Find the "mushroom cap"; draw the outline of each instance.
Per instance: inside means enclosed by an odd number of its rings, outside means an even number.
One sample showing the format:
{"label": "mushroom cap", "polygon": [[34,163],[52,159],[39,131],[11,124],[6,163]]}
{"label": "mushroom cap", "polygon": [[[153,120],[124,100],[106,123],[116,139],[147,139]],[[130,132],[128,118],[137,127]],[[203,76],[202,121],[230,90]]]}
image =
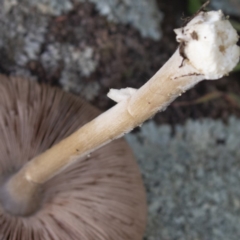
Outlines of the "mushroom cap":
{"label": "mushroom cap", "polygon": [[[40,209],[32,215],[24,217],[11,215],[0,205],[0,238],[11,240],[90,240],[141,240],[145,229],[146,221],[146,198],[140,172],[130,149],[123,139],[119,139],[95,151],[91,155],[80,159],[43,185],[43,199]],[[77,97],[46,85],[41,86],[32,81],[16,78],[10,78],[0,75],[0,180],[2,185],[4,180],[16,172],[28,161],[69,135],[84,124],[96,117],[100,113],[97,109]]]}

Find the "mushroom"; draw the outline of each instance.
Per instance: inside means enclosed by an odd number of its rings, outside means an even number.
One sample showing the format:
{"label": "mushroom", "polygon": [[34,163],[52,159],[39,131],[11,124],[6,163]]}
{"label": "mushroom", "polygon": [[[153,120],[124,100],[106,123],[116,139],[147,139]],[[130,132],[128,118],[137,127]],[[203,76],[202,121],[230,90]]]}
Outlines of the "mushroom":
{"label": "mushroom", "polygon": [[[103,146],[131,131],[135,127],[140,125],[159,111],[163,111],[174,99],[199,82],[205,79],[217,79],[229,73],[239,61],[240,49],[236,44],[238,40],[238,35],[221,11],[200,12],[184,27],[175,31],[181,44],[174,54],[156,74],[138,90],[129,88],[121,90],[111,90],[108,96],[119,103],[94,119],[97,114],[90,106],[86,106],[69,96],[65,98],[63,93],[59,93],[46,87],[41,88],[28,83],[20,84],[12,80],[2,80],[3,84],[1,97],[2,101],[1,134],[5,138],[1,144],[2,157],[1,162],[2,174],[0,194],[0,201],[2,205],[2,218],[0,222],[1,230],[8,239],[70,239],[100,239],[105,240],[116,239],[141,239],[145,223],[145,198],[141,180],[136,165],[122,140],[118,140],[113,145]],[[88,122],[83,119],[80,124],[84,125],[73,133],[73,129],[81,114],[77,112],[81,107],[92,121]],[[93,161],[93,156],[106,156],[105,160]],[[89,157],[88,155],[101,147],[103,148]],[[224,47],[224,52],[219,49],[219,44]],[[115,152],[105,152],[109,148]],[[36,140],[32,136],[37,136],[40,140]],[[204,39],[207,33],[208,40]],[[74,113],[74,118],[69,117]],[[24,238],[18,237],[24,234]]]}
{"label": "mushroom", "polygon": [[[6,186],[9,180],[27,163],[35,156],[43,152],[98,115],[99,111],[92,106],[77,97],[46,85],[39,85],[35,82],[24,79],[6,77],[1,75],[0,80],[0,200],[0,239],[17,240],[65,240],[69,239],[86,240],[124,240],[141,240],[144,232],[146,221],[146,204],[145,193],[139,170],[131,151],[123,139],[119,139],[76,161],[61,172],[42,184],[28,206],[16,205],[6,190]],[[15,185],[18,190],[24,192],[24,185]]]}

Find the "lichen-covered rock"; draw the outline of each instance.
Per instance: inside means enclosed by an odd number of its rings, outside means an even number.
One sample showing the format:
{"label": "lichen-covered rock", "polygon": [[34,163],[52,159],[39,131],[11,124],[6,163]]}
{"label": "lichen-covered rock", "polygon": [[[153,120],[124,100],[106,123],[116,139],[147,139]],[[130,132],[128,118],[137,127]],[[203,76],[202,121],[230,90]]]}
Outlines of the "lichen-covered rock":
{"label": "lichen-covered rock", "polygon": [[62,10],[67,11],[71,9],[70,5],[63,1],[59,2],[49,1],[31,1],[25,0],[21,2],[14,0],[1,0],[3,8],[0,9],[0,66],[11,75],[21,75],[35,78],[29,66],[33,62],[42,67],[44,72],[49,76],[55,71],[60,68],[59,81],[65,90],[72,91],[81,94],[86,100],[91,100],[98,94],[99,86],[97,82],[91,82],[89,83],[81,81],[83,77],[89,77],[95,70],[98,64],[97,58],[94,54],[94,50],[89,46],[85,46],[82,50],[70,43],[61,43],[54,39],[51,41],[45,38],[49,31],[48,27],[51,20],[50,15],[55,15],[60,14]]}
{"label": "lichen-covered rock", "polygon": [[83,51],[69,44],[63,44],[57,43],[55,44],[49,44],[43,52],[40,57],[42,63],[44,67],[49,73],[53,73],[54,69],[57,68],[59,63],[62,62],[64,67],[61,73],[59,81],[60,83],[66,91],[73,91],[76,93],[82,93],[80,94],[86,98],[84,99],[91,100],[98,95],[99,85],[97,82],[93,82],[87,83],[82,81],[81,77],[89,77],[92,72],[96,69],[98,62],[97,57],[94,56],[94,50],[90,47],[85,47]]}
{"label": "lichen-covered rock", "polygon": [[148,231],[147,229],[146,240],[173,239],[184,240],[189,239],[200,240],[225,240],[227,239],[236,240],[240,239],[240,189],[239,185],[240,179],[240,166],[239,162],[240,156],[240,121],[234,117],[231,117],[226,126],[223,122],[207,119],[200,121],[194,121],[190,120],[183,126],[177,125],[173,132],[169,125],[165,125],[158,127],[152,122],[144,124],[138,133],[127,135],[127,139],[132,147],[140,165],[148,194],[149,216]]}
{"label": "lichen-covered rock", "polygon": [[48,19],[40,14],[36,14],[35,10],[30,7],[26,4],[20,4],[16,1],[9,1],[11,2],[4,1],[3,5],[4,7],[0,9],[0,52],[2,56],[0,61],[2,65],[6,67],[10,71],[14,71],[24,67],[28,61],[32,60],[36,60],[41,49],[41,46],[44,42],[44,37],[47,29]]}
{"label": "lichen-covered rock", "polygon": [[74,7],[71,1],[69,0],[56,0],[58,1],[52,0],[30,0],[29,2],[32,6],[36,6],[43,14],[47,14],[55,16],[65,13],[73,9]]}
{"label": "lichen-covered rock", "polygon": [[[100,14],[104,15],[110,20],[118,23],[129,24],[139,30],[143,37],[148,37],[158,41],[161,37],[161,33],[160,26],[163,15],[158,9],[157,5],[156,0],[110,0],[88,0],[91,2],[95,4]],[[42,14],[57,16],[68,12],[74,8],[74,6],[70,0],[30,0],[23,0],[31,6],[36,7]],[[5,8],[8,10],[13,6],[17,4],[17,0],[5,0]],[[86,0],[76,0],[79,2],[89,2]]]}
{"label": "lichen-covered rock", "polygon": [[[120,0],[122,1],[116,0],[88,0],[91,2],[95,3],[98,10],[102,15],[107,16],[109,20],[120,23],[129,24],[133,26],[139,30],[143,37],[148,37],[157,40],[161,38],[160,26],[163,15],[158,9],[157,5],[156,0]],[[77,0],[81,2],[85,2],[87,0]]]}

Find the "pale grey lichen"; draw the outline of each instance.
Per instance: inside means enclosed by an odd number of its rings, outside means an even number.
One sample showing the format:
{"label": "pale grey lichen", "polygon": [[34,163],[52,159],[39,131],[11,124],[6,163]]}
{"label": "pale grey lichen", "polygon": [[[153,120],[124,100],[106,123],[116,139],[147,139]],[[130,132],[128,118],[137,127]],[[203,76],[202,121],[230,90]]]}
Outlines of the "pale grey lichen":
{"label": "pale grey lichen", "polygon": [[4,57],[4,62],[2,59],[2,64],[13,71],[18,68],[18,69],[26,65],[27,62],[31,60],[36,60],[41,49],[41,46],[44,42],[44,38],[47,30],[48,20],[47,18],[39,14],[36,14],[35,10],[30,8],[25,4],[20,4],[16,1],[12,1],[7,4],[5,0],[2,4],[6,7],[0,10],[0,51]]}
{"label": "pale grey lichen", "polygon": [[[46,43],[45,37],[47,33],[51,15],[56,15],[62,12],[61,8],[67,11],[72,7],[65,1],[33,1],[25,0],[21,1],[13,0],[8,1],[4,0],[0,0],[0,4],[4,7],[0,9],[0,54],[2,56],[0,60],[1,66],[13,75],[18,75],[31,77],[31,73],[28,69],[28,63],[35,62],[43,66],[44,70],[49,76],[54,73],[57,69],[60,69],[60,82],[65,90],[73,91],[81,94],[86,100],[92,100],[97,94],[100,87],[97,83],[84,83],[83,78],[89,77],[95,70],[98,64],[98,60],[92,48],[88,46],[80,50],[75,45],[55,42]],[[45,3],[46,8],[42,9]]]}
{"label": "pale grey lichen", "polygon": [[[129,24],[138,29],[143,37],[147,37],[151,38],[155,40],[159,40],[162,34],[160,28],[161,22],[163,17],[163,13],[159,11],[156,0],[76,0],[76,2],[90,2],[95,4],[97,9],[99,13],[105,16],[110,20],[118,23]],[[44,14],[56,16],[63,14],[68,12],[74,8],[74,6],[70,0],[30,0],[32,1],[26,0],[22,2],[27,2],[30,6],[34,7]],[[4,6],[7,11],[17,4],[18,0],[4,0],[5,5]]]}
{"label": "pale grey lichen", "polygon": [[216,121],[208,119],[194,121],[189,119],[184,126],[177,125],[174,130],[168,125],[157,126],[151,121],[143,125],[138,133],[130,134],[126,136],[136,156],[142,172],[147,192],[147,196],[149,208],[149,218],[146,236],[145,240],[173,239],[184,240],[188,239],[205,240],[225,240],[227,239],[236,240],[240,239],[240,190],[239,186],[240,178],[240,166],[239,162],[240,156],[240,120],[232,116],[226,125],[221,121]]}
{"label": "pale grey lichen", "polygon": [[57,16],[61,14],[65,13],[73,9],[74,6],[73,5],[70,0],[59,0],[55,1],[51,0],[31,0],[30,3],[32,6],[36,6],[40,12],[44,14],[48,14],[52,15]]}
{"label": "pale grey lichen", "polygon": [[102,15],[106,16],[111,21],[117,22],[125,24],[129,24],[138,29],[143,37],[148,37],[158,41],[161,37],[160,24],[164,14],[160,12],[157,5],[156,0],[77,0],[83,2],[89,1],[95,4],[98,10]]}
{"label": "pale grey lichen", "polygon": [[99,84],[96,82],[84,83],[82,80],[83,77],[89,77],[95,70],[98,64],[98,58],[94,54],[94,50],[90,46],[86,47],[82,50],[69,44],[63,44],[58,43],[54,44],[49,44],[46,49],[41,55],[41,61],[45,69],[47,69],[50,74],[57,68],[58,64],[62,61],[63,63],[62,74],[61,72],[60,82],[66,91],[72,91],[76,93],[80,93],[85,99],[89,100],[93,100],[97,95],[100,88]]}

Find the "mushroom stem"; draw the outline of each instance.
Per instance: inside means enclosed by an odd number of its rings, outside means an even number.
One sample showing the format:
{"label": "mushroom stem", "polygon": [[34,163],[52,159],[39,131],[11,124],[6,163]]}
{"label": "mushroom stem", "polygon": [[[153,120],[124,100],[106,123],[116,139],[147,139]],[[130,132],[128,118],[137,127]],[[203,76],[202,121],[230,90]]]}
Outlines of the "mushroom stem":
{"label": "mushroom stem", "polygon": [[[90,153],[113,140],[122,136],[141,124],[146,120],[155,115],[158,111],[162,111],[177,97],[200,81],[206,78],[216,79],[221,77],[231,71],[238,61],[239,57],[239,49],[236,45],[238,38],[236,31],[232,28],[228,20],[224,18],[223,14],[220,12],[201,12],[183,28],[176,30],[177,35],[177,39],[181,42],[180,46],[169,60],[150,80],[137,91],[131,89],[115,91],[111,91],[109,95],[112,98],[120,102],[112,108],[85,125],[74,133],[45,152],[29,161],[18,173],[9,180],[8,185],[9,190],[19,184],[27,188],[31,189],[33,185],[40,186],[78,159]],[[23,192],[31,195],[33,191],[27,191]],[[22,194],[19,190],[17,194]]]}
{"label": "mushroom stem", "polygon": [[[187,62],[184,67],[180,67],[182,60],[178,49],[173,56],[169,60],[149,81],[131,96],[127,98],[82,127],[71,135],[49,149],[40,155],[35,157],[22,168],[19,173],[23,176],[30,182],[41,184],[45,182],[61,171],[80,157],[85,156],[90,153],[113,140],[122,136],[130,131],[137,126],[139,126],[146,120],[150,118],[159,111],[163,110],[178,96],[204,78],[205,76],[200,74]],[[13,182],[15,177],[19,182],[18,174],[11,179]]]}

